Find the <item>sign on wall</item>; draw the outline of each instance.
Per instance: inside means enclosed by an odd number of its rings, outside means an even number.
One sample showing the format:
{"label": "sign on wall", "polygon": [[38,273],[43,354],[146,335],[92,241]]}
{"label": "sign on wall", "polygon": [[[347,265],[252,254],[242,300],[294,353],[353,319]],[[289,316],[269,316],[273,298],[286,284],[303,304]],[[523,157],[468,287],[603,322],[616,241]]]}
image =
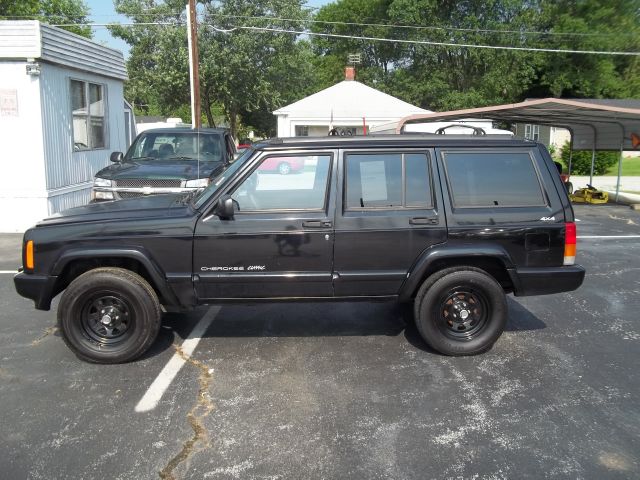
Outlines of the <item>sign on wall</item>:
{"label": "sign on wall", "polygon": [[0,90],[0,116],[19,116],[18,103],[17,90]]}

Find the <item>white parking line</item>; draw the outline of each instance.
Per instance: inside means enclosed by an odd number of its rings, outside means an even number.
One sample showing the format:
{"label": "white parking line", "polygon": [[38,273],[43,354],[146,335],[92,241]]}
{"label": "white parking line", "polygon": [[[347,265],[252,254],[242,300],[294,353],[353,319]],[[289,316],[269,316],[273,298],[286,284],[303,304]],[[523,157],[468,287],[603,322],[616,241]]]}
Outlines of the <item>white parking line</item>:
{"label": "white parking line", "polygon": [[0,270],[0,274],[14,274],[14,275],[18,273],[18,271],[16,270]]}
{"label": "white parking line", "polygon": [[628,238],[631,239],[636,238],[640,238],[640,235],[578,235],[577,238],[580,239],[624,239]]}
{"label": "white parking line", "polygon": [[181,350],[184,355],[175,353],[150,386],[144,395],[135,407],[135,412],[146,412],[154,409],[173,380],[182,367],[191,356],[196,347],[209,326],[215,318],[220,310],[220,306],[212,306],[199,321],[181,345]]}

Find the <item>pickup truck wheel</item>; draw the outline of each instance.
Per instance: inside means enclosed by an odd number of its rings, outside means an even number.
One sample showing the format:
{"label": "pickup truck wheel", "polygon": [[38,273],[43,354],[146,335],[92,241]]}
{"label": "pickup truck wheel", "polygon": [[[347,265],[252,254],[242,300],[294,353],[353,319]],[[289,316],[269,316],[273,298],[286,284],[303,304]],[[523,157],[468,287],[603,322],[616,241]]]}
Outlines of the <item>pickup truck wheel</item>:
{"label": "pickup truck wheel", "polygon": [[287,175],[291,172],[291,168],[290,164],[286,162],[279,163],[278,170],[281,175]]}
{"label": "pickup truck wheel", "polygon": [[91,362],[108,364],[132,361],[144,353],[157,338],[161,321],[161,311],[157,296],[149,284],[139,274],[120,268],[97,268],[81,275],[69,285],[62,296],[58,309],[58,322],[64,341],[80,359]]}
{"label": "pickup truck wheel", "polygon": [[425,342],[434,349],[443,354],[455,356],[478,354],[490,349],[503,332],[507,319],[508,313],[505,294],[499,283],[483,270],[471,267],[455,267],[440,271],[425,280],[416,297],[414,309],[416,325]]}

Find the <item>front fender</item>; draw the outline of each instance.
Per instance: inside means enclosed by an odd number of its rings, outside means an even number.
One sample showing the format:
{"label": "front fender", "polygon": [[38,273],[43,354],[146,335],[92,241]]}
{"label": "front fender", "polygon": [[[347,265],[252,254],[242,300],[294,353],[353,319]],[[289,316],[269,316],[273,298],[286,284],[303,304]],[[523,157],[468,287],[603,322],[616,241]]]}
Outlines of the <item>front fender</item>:
{"label": "front fender", "polygon": [[499,245],[492,244],[454,245],[447,245],[446,243],[432,246],[421,253],[412,266],[408,274],[399,291],[399,301],[409,301],[427,275],[433,273],[436,262],[445,261],[454,261],[458,264],[464,264],[464,259],[468,259],[472,261],[487,258],[499,261],[506,270],[515,287],[518,284],[513,261],[507,251]]}
{"label": "front fender", "polygon": [[51,270],[51,276],[57,276],[61,275],[67,265],[72,261],[79,260],[101,258],[129,258],[140,262],[146,270],[150,278],[152,285],[162,296],[165,302],[172,305],[177,305],[179,304],[174,294],[169,288],[164,273],[148,253],[142,249],[130,248],[98,248],[94,249],[72,249],[64,251],[55,262]]}

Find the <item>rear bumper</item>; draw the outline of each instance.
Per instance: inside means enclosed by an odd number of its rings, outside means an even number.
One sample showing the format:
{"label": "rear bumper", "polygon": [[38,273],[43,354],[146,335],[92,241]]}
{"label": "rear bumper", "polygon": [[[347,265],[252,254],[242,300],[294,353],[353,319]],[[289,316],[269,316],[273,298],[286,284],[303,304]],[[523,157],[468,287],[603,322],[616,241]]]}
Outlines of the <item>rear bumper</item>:
{"label": "rear bumper", "polygon": [[519,296],[542,295],[573,291],[580,287],[583,282],[585,275],[585,270],[582,266],[576,265],[572,266],[535,268],[520,268],[513,271],[512,279],[514,279],[514,295]]}
{"label": "rear bumper", "polygon": [[14,276],[14,285],[19,295],[34,300],[35,308],[41,310],[49,310],[53,295],[53,291],[57,277],[51,276],[28,274],[21,272]]}

